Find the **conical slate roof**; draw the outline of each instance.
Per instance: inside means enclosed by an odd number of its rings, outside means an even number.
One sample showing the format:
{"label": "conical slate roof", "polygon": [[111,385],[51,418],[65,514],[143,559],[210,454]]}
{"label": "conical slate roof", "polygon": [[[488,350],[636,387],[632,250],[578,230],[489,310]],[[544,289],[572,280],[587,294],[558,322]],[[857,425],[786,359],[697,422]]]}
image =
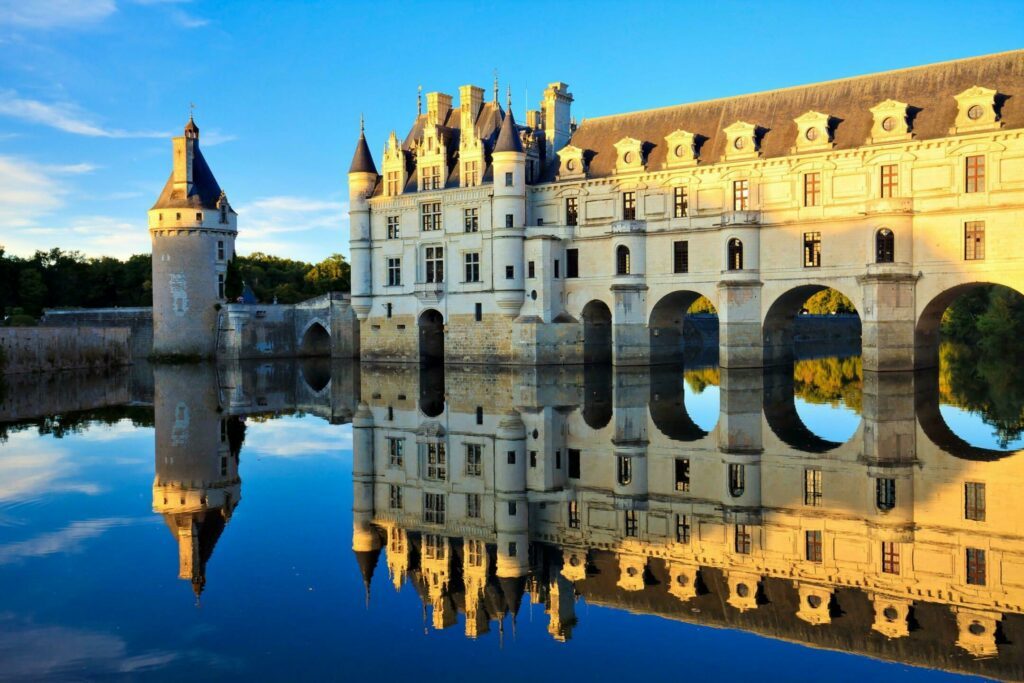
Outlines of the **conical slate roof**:
{"label": "conical slate roof", "polygon": [[377,174],[377,170],[365,138],[365,134],[361,133],[352,161],[349,171],[349,173],[365,172],[370,173]]}
{"label": "conical slate roof", "polygon": [[502,124],[493,152],[516,152],[521,153],[524,151],[511,109],[509,109]]}

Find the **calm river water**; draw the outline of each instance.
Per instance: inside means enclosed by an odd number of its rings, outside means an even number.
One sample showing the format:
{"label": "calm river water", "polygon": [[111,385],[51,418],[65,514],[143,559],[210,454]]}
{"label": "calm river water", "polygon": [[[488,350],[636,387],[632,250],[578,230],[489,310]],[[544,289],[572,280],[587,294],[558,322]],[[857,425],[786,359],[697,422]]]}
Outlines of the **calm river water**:
{"label": "calm river water", "polygon": [[1017,506],[1024,495],[1020,387],[1006,372],[969,368],[950,350],[939,373],[862,375],[859,357],[806,359],[780,371],[731,371],[710,367],[490,369],[307,363],[129,368],[109,375],[81,374],[6,378],[0,408],[0,680],[360,680],[679,680],[870,680],[951,678],[958,675],[1024,679],[1024,522]]}

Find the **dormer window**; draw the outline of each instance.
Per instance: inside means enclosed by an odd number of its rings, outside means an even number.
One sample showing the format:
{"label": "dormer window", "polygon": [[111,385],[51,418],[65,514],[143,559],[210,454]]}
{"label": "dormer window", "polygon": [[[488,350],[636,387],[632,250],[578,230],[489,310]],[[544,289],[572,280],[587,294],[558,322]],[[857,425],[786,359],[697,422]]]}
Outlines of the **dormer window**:
{"label": "dormer window", "polygon": [[886,100],[870,109],[874,120],[868,143],[904,140],[908,140],[912,137],[909,120],[909,107],[906,103],[893,100]]}
{"label": "dormer window", "polygon": [[583,150],[572,145],[568,145],[557,152],[559,159],[559,170],[558,175],[560,179],[577,178],[581,178],[585,176],[586,170]]}
{"label": "dormer window", "polygon": [[997,128],[1001,126],[996,108],[997,90],[975,86],[962,92],[955,96],[958,106],[958,113],[953,127],[950,132],[954,134],[958,133]]}
{"label": "dormer window", "polygon": [[793,120],[798,130],[795,146],[796,151],[806,151],[831,148],[831,134],[830,117],[826,114],[814,111],[810,111]]}
{"label": "dormer window", "polygon": [[666,147],[669,151],[666,160],[666,167],[674,168],[694,165],[697,161],[697,142],[696,137],[693,133],[683,130],[676,130],[665,137]]}
{"label": "dormer window", "polygon": [[640,171],[644,169],[643,146],[643,142],[634,138],[626,137],[615,143],[616,155],[617,159],[616,168],[616,172]]}
{"label": "dormer window", "polygon": [[758,154],[758,131],[756,125],[740,121],[732,124],[724,129],[727,141],[725,157],[729,159],[757,158]]}

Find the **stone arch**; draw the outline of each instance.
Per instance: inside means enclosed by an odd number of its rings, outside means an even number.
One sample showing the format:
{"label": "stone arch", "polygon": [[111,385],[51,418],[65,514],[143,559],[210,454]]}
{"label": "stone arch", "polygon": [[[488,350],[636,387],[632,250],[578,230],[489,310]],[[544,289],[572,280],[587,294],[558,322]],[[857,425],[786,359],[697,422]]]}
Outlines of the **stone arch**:
{"label": "stone arch", "polygon": [[612,357],[612,312],[606,303],[597,299],[593,299],[584,306],[581,316],[583,321],[584,343],[583,356],[585,364],[611,363]]}
{"label": "stone arch", "polygon": [[443,315],[434,308],[423,310],[418,319],[419,341],[419,354],[420,362],[425,364],[436,363],[443,363],[445,358],[445,336]]}
{"label": "stone arch", "polygon": [[[838,442],[820,436],[807,427],[797,412],[793,372],[784,367],[782,368],[766,369],[764,376],[764,390],[763,409],[765,420],[772,431],[782,442],[800,451],[808,453],[825,453],[835,449],[850,441]],[[863,425],[863,419],[854,434],[854,438]]]}
{"label": "stone arch", "polygon": [[[650,346],[650,363],[680,363],[684,358],[684,354],[687,350],[686,341],[697,342],[717,341],[717,329],[713,339],[705,339],[701,330],[692,324],[687,325],[687,312],[691,305],[704,295],[694,290],[676,290],[665,295],[652,307],[648,323]],[[691,344],[690,353],[685,354],[692,357],[694,351],[699,351],[699,344]]]}
{"label": "stone arch", "polygon": [[445,408],[445,372],[443,363],[422,363],[419,370],[419,390],[418,407],[424,416],[430,418],[437,417],[442,414]]}
{"label": "stone arch", "polygon": [[587,426],[594,430],[601,430],[611,422],[614,408],[613,401],[614,386],[612,369],[610,364],[599,364],[584,368],[584,391],[582,415]]}
{"label": "stone arch", "polygon": [[939,367],[940,326],[942,317],[947,308],[959,297],[977,289],[994,285],[1006,287],[1024,296],[1020,288],[1000,282],[987,280],[961,283],[947,288],[932,297],[922,308],[915,325],[915,367],[920,368],[928,368]]}
{"label": "stone arch", "polygon": [[687,410],[685,402],[685,376],[681,367],[676,370],[667,368],[651,373],[649,411],[654,426],[665,436],[673,441],[690,442],[699,441],[710,434],[694,421]]}
{"label": "stone arch", "polygon": [[299,346],[299,356],[330,356],[331,352],[331,336],[325,325],[318,319],[312,321],[308,324],[303,332]]}
{"label": "stone arch", "polygon": [[[763,360],[765,366],[791,364],[795,358],[794,349],[796,320],[808,298],[819,292],[829,289],[833,289],[843,294],[857,307],[857,298],[850,296],[839,287],[831,284],[813,283],[793,287],[780,294],[767,309],[762,322]],[[856,330],[856,339],[846,339],[842,328],[837,326],[837,332],[840,336],[836,341],[849,343],[851,352],[861,353],[861,323],[858,309],[856,325],[848,321]]]}
{"label": "stone arch", "polygon": [[318,396],[322,395],[329,386],[332,379],[332,371],[330,360],[325,358],[306,358],[298,361],[298,366],[299,372],[306,386],[314,395]]}

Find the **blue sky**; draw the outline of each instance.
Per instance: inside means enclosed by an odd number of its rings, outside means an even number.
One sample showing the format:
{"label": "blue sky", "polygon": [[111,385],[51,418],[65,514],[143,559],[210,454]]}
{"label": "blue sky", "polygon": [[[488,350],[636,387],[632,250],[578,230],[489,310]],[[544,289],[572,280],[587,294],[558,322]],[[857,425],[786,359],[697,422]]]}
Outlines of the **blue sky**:
{"label": "blue sky", "polygon": [[180,0],[0,0],[0,244],[22,256],[52,246],[120,257],[149,250],[145,215],[169,174],[171,134],[178,134],[194,101],[205,155],[240,215],[238,247],[241,254],[259,250],[314,262],[333,252],[347,253],[346,178],[361,111],[376,159],[391,128],[405,134],[416,111],[416,85],[457,95],[457,86],[471,82],[490,90],[493,69],[499,69],[502,91],[511,83],[514,110],[522,116],[526,93],[534,107],[547,82],[569,82],[578,118],[706,99],[1019,48],[1024,37],[1024,2],[821,3],[813,2],[570,3],[208,2]]}

